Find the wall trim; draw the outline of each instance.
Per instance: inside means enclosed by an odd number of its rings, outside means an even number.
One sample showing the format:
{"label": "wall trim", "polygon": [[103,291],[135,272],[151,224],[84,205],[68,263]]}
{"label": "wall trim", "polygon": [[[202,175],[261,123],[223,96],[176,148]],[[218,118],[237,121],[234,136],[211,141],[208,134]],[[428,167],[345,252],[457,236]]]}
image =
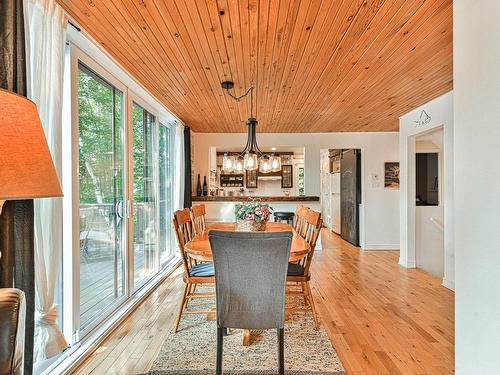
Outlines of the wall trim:
{"label": "wall trim", "polygon": [[448,289],[455,291],[455,284],[453,280],[450,280],[445,277],[445,278],[442,279],[442,285]]}
{"label": "wall trim", "polygon": [[362,250],[366,250],[393,251],[399,251],[400,249],[400,245],[398,244],[366,244],[363,246],[361,246]]}
{"label": "wall trim", "polygon": [[416,262],[414,261],[405,261],[405,260],[400,258],[399,263],[402,267],[409,268],[416,268]]}

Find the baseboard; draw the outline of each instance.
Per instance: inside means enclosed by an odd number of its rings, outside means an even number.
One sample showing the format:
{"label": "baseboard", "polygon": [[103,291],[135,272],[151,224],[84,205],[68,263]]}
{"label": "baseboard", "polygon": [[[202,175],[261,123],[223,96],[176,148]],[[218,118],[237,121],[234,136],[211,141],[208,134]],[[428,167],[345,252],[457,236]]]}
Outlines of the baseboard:
{"label": "baseboard", "polygon": [[442,283],[443,286],[453,291],[455,291],[455,285],[454,281],[443,278]]}
{"label": "baseboard", "polygon": [[394,251],[398,251],[401,249],[400,248],[399,244],[385,245],[371,244],[367,244],[360,247],[364,250],[381,250]]}
{"label": "baseboard", "polygon": [[413,261],[403,261],[400,257],[399,263],[402,267],[409,268],[416,268],[416,263]]}

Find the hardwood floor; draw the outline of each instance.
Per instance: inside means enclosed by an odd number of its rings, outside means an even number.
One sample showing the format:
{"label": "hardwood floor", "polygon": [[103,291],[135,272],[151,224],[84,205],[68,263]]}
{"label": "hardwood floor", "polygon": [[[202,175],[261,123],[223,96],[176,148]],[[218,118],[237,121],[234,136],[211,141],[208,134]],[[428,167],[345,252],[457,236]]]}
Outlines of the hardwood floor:
{"label": "hardwood floor", "polygon": [[[324,229],[322,236],[322,249],[314,255],[312,286],[321,321],[340,357],[348,374],[437,374],[441,375],[454,373],[454,293],[440,285],[441,281],[420,270],[402,268],[397,264],[399,253],[391,251],[363,251],[352,246]],[[163,341],[172,328],[182,289],[181,271],[177,270],[117,329],[113,332],[75,373],[80,374],[123,374],[147,372],[155,358]]]}
{"label": "hardwood floor", "polygon": [[454,293],[440,285],[442,281],[418,269],[408,269],[398,266],[399,252],[389,251],[362,251],[348,244],[337,236],[330,233],[323,233],[323,250],[315,253],[312,286],[322,322],[345,367],[348,374],[437,374],[441,375],[454,373]]}

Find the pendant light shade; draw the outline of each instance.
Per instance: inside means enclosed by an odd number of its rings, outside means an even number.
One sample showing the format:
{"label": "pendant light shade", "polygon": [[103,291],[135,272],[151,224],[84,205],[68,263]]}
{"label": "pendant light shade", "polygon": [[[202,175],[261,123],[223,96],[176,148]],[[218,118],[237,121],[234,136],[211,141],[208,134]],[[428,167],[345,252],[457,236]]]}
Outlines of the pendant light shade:
{"label": "pendant light shade", "polygon": [[239,173],[243,172],[244,169],[243,160],[241,157],[237,157],[236,161],[235,162],[235,168],[234,168],[237,173]]}
{"label": "pendant light shade", "polygon": [[223,168],[224,172],[229,173],[233,172],[235,168],[235,158],[227,153],[225,153],[223,157]]}
{"label": "pendant light shade", "polygon": [[266,155],[260,159],[259,171],[262,173],[267,173],[271,172],[271,159]]}
{"label": "pendant light shade", "polygon": [[281,170],[281,157],[273,154],[270,159],[271,160],[270,165],[271,163],[271,168],[270,168],[272,172],[277,172]]}
{"label": "pendant light shade", "polygon": [[258,163],[258,157],[256,153],[254,152],[246,152],[244,158],[244,169],[252,171],[258,169],[259,164]]}

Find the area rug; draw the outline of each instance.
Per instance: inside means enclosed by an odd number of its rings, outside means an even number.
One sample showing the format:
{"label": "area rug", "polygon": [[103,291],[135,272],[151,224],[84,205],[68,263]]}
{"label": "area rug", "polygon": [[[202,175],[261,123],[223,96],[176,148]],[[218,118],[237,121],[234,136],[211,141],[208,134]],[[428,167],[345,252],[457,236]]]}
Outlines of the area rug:
{"label": "area rug", "polygon": [[[216,345],[216,321],[206,321],[206,316],[196,315],[183,315],[178,333],[172,333],[168,335],[149,373],[151,375],[210,375],[215,373]],[[318,331],[314,330],[314,325],[310,314],[297,313],[291,314],[285,325],[285,367],[287,375],[345,375],[344,369],[323,328]],[[232,330],[224,338],[223,361],[223,374],[232,375],[266,375],[277,374],[277,337],[276,330],[258,331],[252,331],[252,344],[246,347],[242,345],[242,330]],[[191,308],[202,309],[212,308],[215,303],[199,300],[190,302]],[[293,303],[301,303],[297,300]]]}

